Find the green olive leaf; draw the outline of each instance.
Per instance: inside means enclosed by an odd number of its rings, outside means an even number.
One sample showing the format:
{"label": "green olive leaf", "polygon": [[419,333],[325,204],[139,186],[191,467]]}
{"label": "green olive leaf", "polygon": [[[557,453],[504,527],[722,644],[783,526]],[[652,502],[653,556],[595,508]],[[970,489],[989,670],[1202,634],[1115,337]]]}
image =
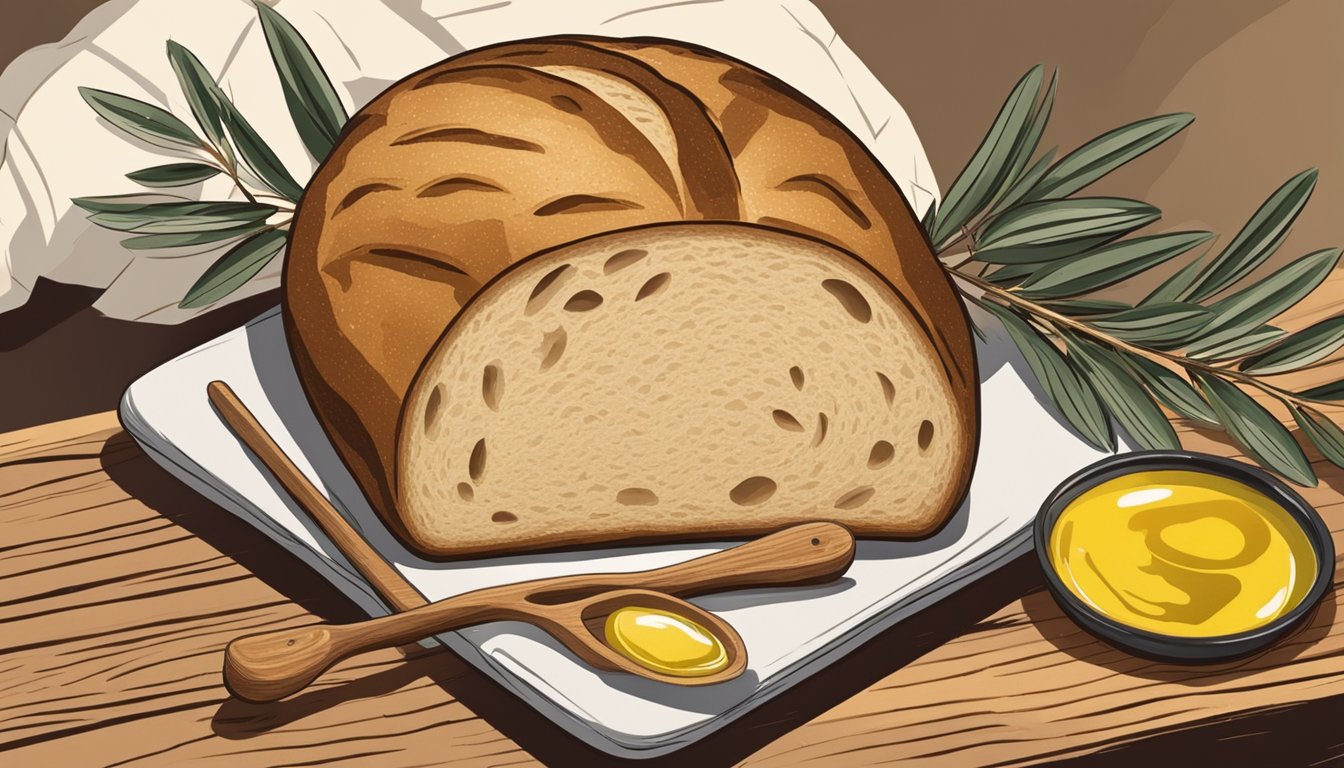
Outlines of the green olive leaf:
{"label": "green olive leaf", "polygon": [[1247,359],[1239,366],[1242,371],[1258,375],[1276,374],[1296,370],[1325,359],[1344,346],[1344,315],[1338,315],[1317,323],[1307,328],[1292,334],[1268,350]]}
{"label": "green olive leaf", "polygon": [[126,133],[158,146],[198,148],[204,145],[201,139],[183,122],[164,109],[140,100],[88,87],[80,87],[78,91],[85,102],[104,120]]}
{"label": "green olive leaf", "polygon": [[194,184],[207,180],[221,173],[219,168],[199,163],[176,163],[152,167],[126,174],[128,178],[150,188],[173,187]]}
{"label": "green olive leaf", "polygon": [[1320,385],[1297,393],[1301,398],[1318,401],[1339,401],[1344,400],[1344,380],[1341,380]]}
{"label": "green olive leaf", "polygon": [[1034,273],[1021,286],[1022,295],[1034,298],[1057,298],[1080,295],[1115,284],[1148,270],[1196,247],[1212,238],[1212,232],[1193,231],[1170,233],[1129,239],[1103,246],[1073,258],[1051,262]]}
{"label": "green olive leaf", "polygon": [[240,242],[228,251],[199,278],[179,304],[179,307],[189,309],[208,305],[235,291],[253,277],[277,254],[284,248],[287,238],[285,230],[267,229]]}
{"label": "green olive leaf", "polygon": [[1247,332],[1243,335],[1229,340],[1220,345],[1203,349],[1197,353],[1190,352],[1186,355],[1192,359],[1208,362],[1217,362],[1236,359],[1259,352],[1274,344],[1280,339],[1286,336],[1287,331],[1271,325],[1264,325]]}
{"label": "green olive leaf", "polygon": [[288,110],[304,144],[314,159],[320,162],[328,155],[348,118],[347,114],[327,74],[304,39],[284,17],[266,5],[256,2],[256,7],[273,62],[280,79]]}
{"label": "green olive leaf", "polygon": [[1326,459],[1337,466],[1344,467],[1344,431],[1329,418],[1315,409],[1306,406],[1298,407],[1290,403],[1286,405],[1302,431],[1311,441]]}
{"label": "green olive leaf", "polygon": [[1115,352],[1072,333],[1066,333],[1064,337],[1069,352],[1111,414],[1130,436],[1146,449],[1179,449],[1180,443],[1170,423],[1147,391],[1142,386]]}
{"label": "green olive leaf", "polygon": [[1055,406],[1056,410],[1079,434],[1083,439],[1098,450],[1114,451],[1116,446],[1103,406],[1092,386],[1082,379],[1056,347],[1010,310],[989,302],[982,302],[982,306],[1000,320],[1032,370],[1046,395]]}
{"label": "green olive leaf", "polygon": [[1201,329],[1213,314],[1208,308],[1193,304],[1174,302],[1173,303],[1145,305],[1090,321],[1092,325],[1116,338],[1158,349],[1164,349],[1179,345]]}
{"label": "green olive leaf", "polygon": [[1298,259],[1260,281],[1211,305],[1214,315],[1189,350],[1190,356],[1199,356],[1253,331],[1293,306],[1322,283],[1338,263],[1341,252],[1335,247],[1314,252]]}
{"label": "green olive leaf", "polygon": [[1212,425],[1218,425],[1217,416],[1203,398],[1188,381],[1178,374],[1155,362],[1139,355],[1128,354],[1123,357],[1130,369],[1136,376],[1160,402],[1184,418]]}
{"label": "green olive leaf", "polygon": [[1272,256],[1286,236],[1314,190],[1318,174],[1315,168],[1300,173],[1285,183],[1266,200],[1227,247],[1216,257],[1180,297],[1198,304],[1236,283]]}
{"label": "green olive leaf", "polygon": [[1200,389],[1218,416],[1218,421],[1241,447],[1260,464],[1301,485],[1315,487],[1317,478],[1301,448],[1286,428],[1266,409],[1234,385],[1214,376],[1196,373],[1195,379]]}
{"label": "green olive leaf", "polygon": [[1025,197],[1029,201],[1065,197],[1089,185],[1112,171],[1151,150],[1176,135],[1194,121],[1194,115],[1187,113],[1176,113],[1145,119],[1114,129],[1091,140],[1059,161]]}
{"label": "green olive leaf", "polygon": [[221,96],[220,105],[223,122],[241,158],[263,183],[279,195],[292,202],[297,202],[302,195],[303,189],[230,100]]}
{"label": "green olive leaf", "polygon": [[1004,264],[1034,263],[1075,255],[1160,219],[1161,213],[1157,208],[1140,201],[1118,198],[1075,198],[1026,203],[1009,210],[987,225],[977,241],[976,259],[987,263]]}
{"label": "green olive leaf", "polygon": [[186,99],[196,121],[209,140],[221,153],[231,168],[234,161],[232,151],[225,134],[219,102],[220,93],[214,79],[195,55],[188,49],[170,39],[166,44],[167,54],[183,94]]}
{"label": "green olive leaf", "polygon": [[1043,67],[1038,65],[1028,71],[1018,82],[1001,108],[994,122],[978,148],[945,195],[931,239],[935,246],[940,248],[989,203],[993,196],[1003,185],[1011,172],[1011,163],[1020,146],[1041,87]]}

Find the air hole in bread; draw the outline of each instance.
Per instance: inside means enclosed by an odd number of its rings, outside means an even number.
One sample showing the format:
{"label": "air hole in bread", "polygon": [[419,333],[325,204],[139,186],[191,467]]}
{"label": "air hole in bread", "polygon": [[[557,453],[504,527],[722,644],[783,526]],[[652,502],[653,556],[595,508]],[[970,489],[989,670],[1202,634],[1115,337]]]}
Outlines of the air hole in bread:
{"label": "air hole in bread", "polygon": [[558,280],[573,268],[567,263],[554,269],[539,280],[531,292],[525,308],[524,315],[531,315],[543,308],[555,292],[549,289],[557,287]]}
{"label": "air hole in bread", "polygon": [[634,264],[641,260],[647,256],[647,251],[640,249],[628,249],[619,252],[607,259],[603,268],[604,275],[609,275]]}
{"label": "air hole in bread", "polygon": [[781,409],[776,409],[772,411],[772,416],[777,426],[787,431],[800,432],[804,431],[803,427],[797,419],[790,413]]}
{"label": "air hole in bread", "polygon": [[796,389],[801,391],[804,385],[805,379],[804,373],[801,368],[797,366],[790,367],[789,373],[791,380]]}
{"label": "air hole in bread", "polygon": [[841,496],[834,504],[835,508],[843,510],[847,510],[854,509],[862,505],[872,498],[875,492],[874,488],[870,486],[861,486],[850,491]]}
{"label": "air hole in bread", "polygon": [[502,370],[498,364],[492,363],[483,368],[482,381],[482,398],[487,407],[496,412],[502,395],[504,382]]}
{"label": "air hole in bread", "polygon": [[760,476],[753,476],[742,481],[729,492],[730,499],[736,504],[743,506],[752,506],[760,504],[768,500],[776,491],[778,486],[775,481],[768,477]]}
{"label": "air hole in bread", "polygon": [[512,523],[517,521],[518,517],[513,513],[506,511],[497,511],[491,515],[492,522],[499,523]]}
{"label": "air hole in bread", "polygon": [[846,281],[832,278],[823,280],[822,284],[825,289],[835,297],[842,307],[856,320],[861,323],[868,323],[872,317],[872,310],[869,303],[853,285]]}
{"label": "air hole in bread", "polygon": [[652,491],[646,488],[631,487],[623,489],[616,494],[616,501],[620,504],[628,506],[647,506],[656,505],[659,501],[657,495]]}
{"label": "air hole in bread", "polygon": [[885,441],[877,441],[872,447],[868,461],[869,468],[875,469],[883,467],[890,463],[894,456],[894,447],[892,443]]}
{"label": "air hole in bread", "polygon": [[930,445],[933,439],[935,429],[933,423],[927,419],[921,422],[918,434],[918,445],[921,450],[926,450]]}
{"label": "air hole in bread", "polygon": [[603,297],[595,291],[585,289],[574,294],[565,304],[564,309],[571,312],[585,312],[596,308],[603,303]]}
{"label": "air hole in bread", "polygon": [[474,498],[474,489],[472,485],[465,482],[457,484],[457,492],[460,498],[465,501],[472,501]]}
{"label": "air hole in bread", "polygon": [[813,446],[819,446],[825,439],[827,434],[829,421],[826,413],[818,413],[817,425],[813,442]]}
{"label": "air hole in bread", "polygon": [[480,438],[475,445],[470,455],[468,467],[470,476],[473,481],[479,482],[484,472],[486,457],[486,442],[484,438]]}
{"label": "air hole in bread", "polygon": [[881,372],[877,372],[876,374],[881,386],[885,400],[889,406],[894,405],[895,395],[895,388],[891,379]]}
{"label": "air hole in bread", "polygon": [[639,301],[654,295],[664,290],[669,283],[671,278],[670,273],[664,272],[653,276],[642,285],[635,296],[635,301]]}
{"label": "air hole in bread", "polygon": [[545,332],[538,352],[541,359],[540,364],[540,370],[546,370],[553,366],[559,361],[565,350],[567,342],[567,334],[563,327],[559,327],[552,331]]}
{"label": "air hole in bread", "polygon": [[443,395],[443,384],[435,386],[428,397],[426,407],[424,413],[424,428],[426,432],[431,431],[437,421],[442,403]]}

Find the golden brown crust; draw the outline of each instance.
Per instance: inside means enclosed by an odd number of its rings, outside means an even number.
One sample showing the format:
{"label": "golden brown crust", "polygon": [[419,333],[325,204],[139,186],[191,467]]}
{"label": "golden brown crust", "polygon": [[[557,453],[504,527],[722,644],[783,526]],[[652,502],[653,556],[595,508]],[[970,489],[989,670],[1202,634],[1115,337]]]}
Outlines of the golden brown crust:
{"label": "golden brown crust", "polygon": [[[612,230],[661,222],[702,219],[743,220],[818,237],[859,255],[888,277],[926,328],[961,402],[970,435],[978,422],[973,351],[965,314],[900,191],[857,139],[807,99],[771,77],[713,52],[659,40],[549,38],[495,46],[467,53],[413,74],[381,94],[354,117],[310,184],[296,214],[286,268],[284,296],[286,327],[296,367],[318,419],[375,508],[399,535],[405,534],[395,513],[394,462],[398,415],[417,368],[464,301],[508,265],[538,251]],[[676,139],[673,147],[658,147],[654,130],[630,116],[644,102],[654,104]]]}

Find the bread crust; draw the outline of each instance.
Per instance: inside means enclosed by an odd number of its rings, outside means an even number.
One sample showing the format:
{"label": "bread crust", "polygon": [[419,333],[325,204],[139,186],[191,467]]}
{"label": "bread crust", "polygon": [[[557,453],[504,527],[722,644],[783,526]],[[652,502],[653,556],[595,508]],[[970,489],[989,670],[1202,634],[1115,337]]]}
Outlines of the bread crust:
{"label": "bread crust", "polygon": [[[296,212],[284,278],[283,297],[286,332],[299,376],[316,416],[376,511],[401,540],[410,542],[398,514],[395,481],[398,419],[418,368],[463,304],[507,266],[529,255],[605,232],[672,221],[740,220],[815,238],[859,255],[894,286],[928,335],[958,398],[968,434],[978,432],[978,380],[966,313],[903,195],[858,139],[807,98],[769,75],[709,50],[666,40],[557,37],[506,44],[464,53],[409,76],[372,101],[351,120],[312,180]],[[564,76],[565,68],[584,72],[584,82],[607,82],[657,106],[676,138],[675,149],[661,148],[610,97]]]}

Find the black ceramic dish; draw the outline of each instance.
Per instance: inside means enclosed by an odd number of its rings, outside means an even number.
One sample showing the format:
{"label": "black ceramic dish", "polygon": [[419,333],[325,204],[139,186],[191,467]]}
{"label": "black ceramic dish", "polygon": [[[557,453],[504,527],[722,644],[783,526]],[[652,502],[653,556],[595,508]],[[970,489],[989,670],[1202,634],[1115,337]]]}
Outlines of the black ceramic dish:
{"label": "black ceramic dish", "polygon": [[[1334,548],[1328,529],[1314,509],[1284,482],[1255,467],[1216,456],[1182,451],[1142,451],[1105,458],[1068,478],[1045,500],[1035,520],[1034,533],[1035,547],[1048,587],[1058,603],[1071,618],[1098,637],[1129,652],[1156,659],[1189,663],[1213,662],[1251,654],[1279,640],[1309,614],[1331,585],[1335,565]],[[1239,481],[1275,501],[1299,523],[1314,550],[1318,564],[1310,590],[1296,606],[1270,623],[1247,632],[1211,637],[1184,637],[1158,634],[1121,623],[1104,615],[1081,600],[1062,581],[1051,564],[1048,543],[1051,530],[1065,508],[1080,495],[1101,483],[1134,471],[1187,470],[1213,474]]]}

